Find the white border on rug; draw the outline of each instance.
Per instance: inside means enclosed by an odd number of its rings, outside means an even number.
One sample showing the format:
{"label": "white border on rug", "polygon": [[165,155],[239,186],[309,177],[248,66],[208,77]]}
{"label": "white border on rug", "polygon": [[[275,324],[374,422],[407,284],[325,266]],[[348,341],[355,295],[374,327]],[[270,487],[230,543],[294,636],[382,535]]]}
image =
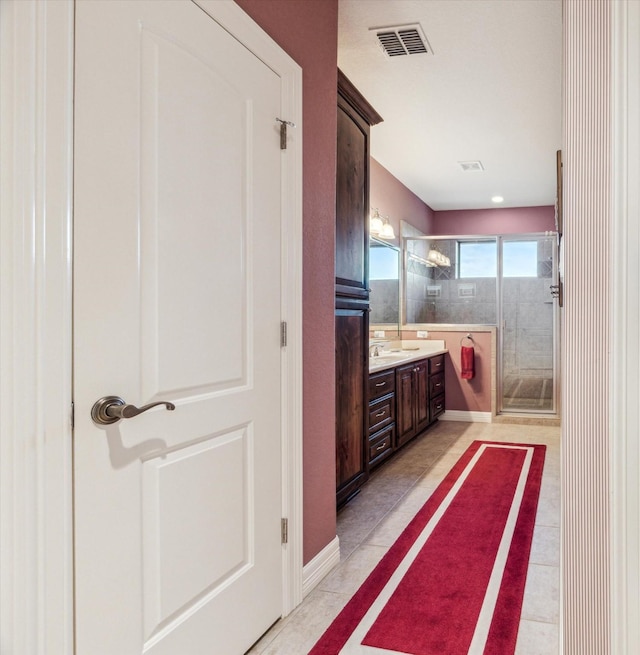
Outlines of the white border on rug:
{"label": "white border on rug", "polygon": [[391,597],[474,467],[482,454],[487,448],[517,449],[527,451],[521,470],[513,500],[504,529],[470,647],[468,651],[469,655],[482,655],[484,650],[514,532],[535,450],[534,446],[523,446],[508,444],[491,444],[483,443],[478,449],[469,462],[394,572],[340,651],[338,655],[413,655],[364,645],[362,641]]}

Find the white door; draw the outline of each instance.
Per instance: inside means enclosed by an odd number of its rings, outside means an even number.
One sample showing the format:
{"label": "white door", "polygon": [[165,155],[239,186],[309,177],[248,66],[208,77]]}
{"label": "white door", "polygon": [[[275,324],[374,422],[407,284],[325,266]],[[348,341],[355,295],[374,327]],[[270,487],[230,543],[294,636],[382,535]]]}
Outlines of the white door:
{"label": "white door", "polygon": [[[76,626],[78,655],[237,655],[244,652],[282,613],[280,399],[280,151],[279,147],[280,79],[191,0],[78,1],[76,18],[74,312]],[[159,407],[108,425],[99,425],[89,416],[95,401],[110,394],[136,406],[161,401],[175,402],[175,412]]]}

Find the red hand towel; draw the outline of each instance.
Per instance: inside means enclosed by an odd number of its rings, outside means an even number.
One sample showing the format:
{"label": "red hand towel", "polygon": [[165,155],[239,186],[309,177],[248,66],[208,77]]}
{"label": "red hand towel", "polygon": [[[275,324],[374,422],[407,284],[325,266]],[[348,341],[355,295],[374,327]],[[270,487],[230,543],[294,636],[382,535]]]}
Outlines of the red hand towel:
{"label": "red hand towel", "polygon": [[475,376],[474,348],[463,346],[461,348],[461,379],[471,379]]}

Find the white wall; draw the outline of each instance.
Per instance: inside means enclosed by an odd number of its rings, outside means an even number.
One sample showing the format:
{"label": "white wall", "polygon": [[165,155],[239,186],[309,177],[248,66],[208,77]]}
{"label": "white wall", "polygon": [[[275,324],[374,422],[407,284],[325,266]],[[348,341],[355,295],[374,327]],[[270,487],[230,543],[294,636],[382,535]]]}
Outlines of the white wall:
{"label": "white wall", "polygon": [[568,655],[629,655],[636,652],[640,642],[638,601],[639,575],[638,431],[640,427],[640,363],[639,318],[640,242],[638,203],[640,106],[638,102],[640,5],[636,0],[564,0],[564,133],[565,227],[563,236],[565,301],[563,332],[562,526],[563,650]]}

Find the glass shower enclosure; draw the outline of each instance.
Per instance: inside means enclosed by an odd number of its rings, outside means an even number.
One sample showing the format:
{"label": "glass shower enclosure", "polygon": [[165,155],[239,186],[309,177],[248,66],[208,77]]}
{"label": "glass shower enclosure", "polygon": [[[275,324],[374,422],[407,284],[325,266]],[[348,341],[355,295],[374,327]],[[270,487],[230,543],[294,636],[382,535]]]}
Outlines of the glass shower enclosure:
{"label": "glass shower enclosure", "polygon": [[500,236],[499,297],[500,328],[499,333],[501,372],[499,383],[500,410],[504,413],[533,413],[558,414],[558,386],[557,301],[552,297],[553,287],[557,278],[557,237],[544,235]]}
{"label": "glass shower enclosure", "polygon": [[496,408],[498,413],[555,416],[559,413],[558,385],[558,303],[553,296],[554,286],[557,282],[557,235],[553,233],[487,236],[407,237],[404,241],[404,323],[409,324],[446,325],[453,328],[457,326],[497,325],[497,385]]}

